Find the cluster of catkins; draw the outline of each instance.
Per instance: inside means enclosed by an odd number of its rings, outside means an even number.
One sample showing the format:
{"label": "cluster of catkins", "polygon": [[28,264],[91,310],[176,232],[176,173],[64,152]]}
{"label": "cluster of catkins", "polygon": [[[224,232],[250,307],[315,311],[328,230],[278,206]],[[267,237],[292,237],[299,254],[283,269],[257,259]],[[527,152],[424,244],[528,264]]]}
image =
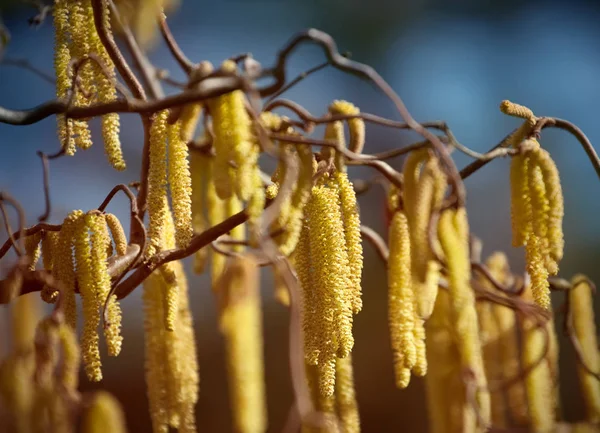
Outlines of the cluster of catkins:
{"label": "cluster of catkins", "polygon": [[125,418],[121,406],[113,396],[104,391],[100,391],[81,394],[77,390],[79,378],[80,352],[73,328],[66,323],[62,314],[57,313],[42,319],[40,304],[36,294],[29,294],[17,298],[11,307],[12,350],[0,364],[0,407],[1,431],[12,432],[42,433],[49,432],[69,433],[78,431],[84,433],[98,433],[103,432],[126,433]]}
{"label": "cluster of catkins", "polygon": [[[291,120],[271,112],[254,113],[243,90],[238,90],[207,100],[156,112],[150,116],[146,212],[148,216],[145,249],[129,242],[117,218],[103,211],[72,211],[57,230],[25,231],[25,247],[33,271],[40,256],[58,285],[47,285],[40,294],[45,301],[57,303],[53,314],[39,323],[34,346],[26,311],[16,314],[15,351],[0,366],[0,392],[15,432],[55,431],[69,433],[82,421],[84,432],[123,430],[116,405],[105,393],[88,400],[76,392],[79,352],[75,295],[80,294],[83,306],[81,356],[87,377],[94,382],[102,379],[98,329],[103,315],[108,355],[119,355],[121,313],[112,281],[122,275],[123,257],[139,252],[143,267],[168,250],[195,251],[194,272],[204,272],[209,249],[212,284],[219,305],[219,327],[225,339],[233,425],[239,433],[261,433],[267,430],[260,291],[260,266],[273,263],[272,246],[278,259],[287,258],[293,267],[292,279],[276,266],[276,298],[286,305],[299,297],[304,370],[310,405],[320,416],[302,413],[303,432],[357,433],[361,429],[352,372],[353,319],[362,309],[361,280],[363,261],[360,218],[354,186],[348,177],[345,154],[361,154],[365,140],[365,125],[358,108],[346,101],[333,101],[328,114],[345,120],[328,121],[318,154]],[[600,369],[591,299],[592,285],[582,276],[574,277],[568,291],[571,329],[579,345],[582,366],[578,369],[588,416],[584,424],[570,425],[559,423],[557,343],[550,309],[548,276],[557,274],[563,247],[562,227],[563,201],[557,169],[546,151],[532,137],[537,118],[528,109],[504,101],[502,111],[526,120],[509,141],[515,151],[510,168],[514,246],[526,246],[527,278],[512,275],[505,256],[496,252],[481,265],[470,231],[466,210],[448,191],[448,169],[427,146],[411,152],[388,195],[389,227],[388,283],[389,325],[396,386],[406,388],[412,375],[425,376],[432,433],[480,433],[491,427],[523,427],[541,433],[560,431],[593,431],[600,424],[600,387],[591,373]],[[196,432],[195,408],[199,390],[199,372],[187,279],[180,261],[160,265],[143,283],[145,368],[153,432]],[[114,67],[96,31],[91,0],[55,0],[57,93],[76,107],[116,99]],[[86,120],[58,117],[58,133],[67,155],[92,144]],[[125,168],[119,144],[117,114],[106,114],[102,120],[106,152],[115,169]],[[195,248],[202,232],[238,216],[240,224],[206,248]],[[279,164],[269,180],[260,169],[259,158],[263,152],[278,157]],[[215,70],[211,64],[202,61],[191,72],[189,89]],[[236,63],[228,59],[220,67],[220,75],[239,75]],[[108,29],[108,7],[103,3],[101,18]],[[16,309],[30,299],[18,299]]]}
{"label": "cluster of catkins", "polygon": [[[108,103],[116,99],[116,78],[113,63],[96,30],[91,0],[55,0],[53,10],[55,33],[55,55],[54,62],[56,77],[56,95],[58,99],[69,102],[72,107],[84,107],[97,103]],[[92,144],[91,133],[86,119],[77,119],[67,118],[62,114],[57,115],[59,140],[66,155],[73,155],[77,148],[88,149]],[[126,166],[122,153],[119,135],[119,116],[114,112],[102,116],[102,130],[105,152],[111,165],[118,170],[124,170]],[[102,19],[106,28],[110,30],[110,17],[105,6],[102,12]]]}

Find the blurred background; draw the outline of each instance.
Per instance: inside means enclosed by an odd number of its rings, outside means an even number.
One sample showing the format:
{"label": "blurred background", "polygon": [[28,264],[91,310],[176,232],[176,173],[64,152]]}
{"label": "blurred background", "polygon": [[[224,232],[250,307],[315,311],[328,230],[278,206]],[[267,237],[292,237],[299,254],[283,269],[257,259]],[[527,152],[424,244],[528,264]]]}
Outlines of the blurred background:
{"label": "blurred background", "polygon": [[[273,64],[278,49],[298,31],[312,26],[332,34],[341,52],[349,51],[354,59],[374,66],[404,100],[414,117],[419,121],[446,120],[459,141],[477,151],[485,152],[519,124],[498,111],[500,100],[507,99],[529,106],[536,114],[564,118],[577,124],[599,148],[598,102],[600,98],[600,3],[596,1],[499,1],[285,0],[185,0],[167,19],[183,51],[194,61],[209,60],[216,64],[234,54],[249,52],[266,67]],[[363,286],[365,295],[364,310],[356,317],[354,361],[363,432],[397,431],[426,432],[427,421],[423,381],[415,377],[407,391],[394,389],[386,316],[386,270],[367,244]],[[600,252],[600,183],[578,142],[563,131],[545,130],[541,142],[553,156],[561,173],[565,199],[565,225],[566,249],[560,275],[567,278],[580,271],[600,283],[600,270],[597,257]],[[69,210],[96,208],[114,185],[137,180],[142,141],[139,117],[122,116],[122,140],[129,170],[121,174],[111,170],[105,160],[100,141],[90,150],[51,162],[52,222],[60,222]],[[199,431],[231,431],[222,341],[217,329],[215,304],[206,276],[189,279],[201,368],[201,392],[197,408]],[[20,127],[0,125],[0,189],[11,192],[25,207],[31,225],[43,211],[42,172],[37,150],[52,153],[58,149],[54,119],[47,119],[35,125]],[[469,214],[472,231],[484,240],[484,256],[500,248],[508,252],[514,271],[523,272],[523,251],[510,248],[510,229],[508,160],[497,160],[467,180]],[[104,358],[105,380],[99,385],[114,393],[125,406],[131,432],[150,432],[144,381],[141,289],[123,301],[125,345],[118,359]],[[263,289],[265,312],[264,320],[269,419],[271,432],[281,431],[292,402],[288,357],[288,312],[274,301],[270,276],[265,272]],[[299,84],[285,95],[320,116],[333,99],[348,99],[364,111],[398,119],[392,105],[368,83],[327,68]],[[1,56],[10,60],[27,59],[32,65],[52,75],[53,37],[51,19],[34,29],[26,22],[36,12],[31,6],[2,1],[2,20],[12,39]],[[54,97],[53,86],[24,69],[0,64],[0,105],[10,108],[28,108]],[[561,388],[564,418],[571,421],[583,418],[574,371],[574,355],[566,343],[561,350]],[[368,126],[366,151],[376,152],[417,141],[411,133]],[[384,234],[383,192],[376,188],[360,198],[364,222]],[[290,77],[324,61],[322,50],[308,44],[296,51],[289,64]],[[185,78],[159,39],[149,56],[157,66],[169,70],[173,79]],[[126,222],[128,204],[118,196],[108,209]],[[370,178],[370,170],[351,169],[352,176]],[[459,169],[471,160],[463,155],[455,155]],[[0,330],[0,349],[6,334]],[[83,378],[84,389],[94,387]],[[560,293],[554,300],[556,306],[562,301]],[[392,164],[400,168],[401,158]]]}

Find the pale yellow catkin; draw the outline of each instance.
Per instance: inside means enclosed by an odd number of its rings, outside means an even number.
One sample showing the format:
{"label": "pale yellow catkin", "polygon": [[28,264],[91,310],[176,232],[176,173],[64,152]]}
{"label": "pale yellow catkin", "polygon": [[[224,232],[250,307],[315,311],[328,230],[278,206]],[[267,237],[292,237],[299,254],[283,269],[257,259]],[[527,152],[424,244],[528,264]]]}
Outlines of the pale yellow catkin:
{"label": "pale yellow catkin", "polygon": [[[69,0],[55,0],[52,10],[55,33],[54,43],[55,47],[54,54],[54,67],[56,78],[56,95],[58,99],[65,100],[68,94],[71,84],[70,72],[68,67],[71,59],[71,55],[69,47]],[[66,118],[64,114],[57,114],[57,124],[58,136],[62,147],[67,155],[73,155],[76,149],[71,130],[73,121]]]}
{"label": "pale yellow catkin", "polygon": [[0,364],[0,404],[8,411],[11,416],[3,417],[3,423],[2,427],[7,429],[7,431],[26,432],[30,432],[33,424],[35,424],[31,417],[32,406],[34,405],[35,397],[34,378],[35,364],[33,356],[21,357],[13,354],[5,358]]}
{"label": "pale yellow catkin", "polygon": [[[98,101],[102,103],[108,103],[116,100],[116,77],[114,64],[99,36],[96,30],[93,13],[93,9],[90,4],[87,8],[86,21],[91,50],[100,58],[105,68],[101,68],[96,62],[92,62],[92,72],[96,84]],[[115,169],[121,171],[126,169],[126,164],[124,159],[119,135],[120,129],[120,122],[118,113],[109,113],[102,116],[101,120],[102,124],[102,133],[104,144],[104,150],[110,164]],[[103,5],[102,10],[102,22],[109,35],[111,30],[111,21],[107,5]]]}
{"label": "pale yellow catkin", "polygon": [[[347,120],[350,136],[348,145],[348,149],[356,153],[361,153],[364,147],[365,141],[365,124],[363,119],[359,117],[355,117]],[[342,100],[336,100],[330,105],[329,109],[331,113],[336,114],[351,115],[351,116],[360,114],[360,110],[356,106],[349,102]]]}
{"label": "pale yellow catkin", "polygon": [[74,329],[76,329],[76,323],[77,316],[76,312],[75,289],[75,285],[76,279],[73,255],[73,245],[76,228],[79,221],[83,216],[82,210],[74,210],[66,217],[60,230],[53,266],[53,273],[57,279],[61,282],[65,291],[59,295],[64,297],[65,318],[67,323]]}
{"label": "pale yellow catkin", "polygon": [[[552,389],[553,387],[551,373],[548,363],[542,361],[530,371],[524,379],[529,410],[530,428],[537,433],[546,433],[553,432],[555,427],[555,415],[553,410],[555,403]],[[532,367],[535,362],[542,356],[545,344],[544,330],[538,327],[536,323],[530,319],[524,319],[522,325],[524,334],[523,339],[523,348],[522,352],[523,368]]]}
{"label": "pale yellow catkin", "polygon": [[564,240],[562,227],[564,212],[564,200],[558,170],[549,153],[544,149],[540,149],[532,153],[532,159],[541,172],[548,202],[547,227],[548,246],[550,258],[557,263],[562,259],[564,246]]}
{"label": "pale yellow catkin", "polygon": [[72,328],[63,323],[60,323],[58,331],[62,356],[62,360],[59,365],[58,378],[67,391],[73,394],[77,392],[79,380],[79,376],[80,358],[81,354],[77,338]]}
{"label": "pale yellow catkin", "polygon": [[164,310],[162,296],[162,287],[163,283],[159,273],[155,272],[144,281],[142,299],[144,307],[144,333],[145,355],[145,374],[150,416],[154,433],[168,433],[169,428],[168,423],[167,384],[167,375],[166,354],[164,342]]}
{"label": "pale yellow catkin", "polygon": [[519,154],[512,157],[510,167],[511,212],[512,232],[512,245],[515,247],[521,246],[526,243],[530,229],[527,214],[529,206],[529,197],[528,170],[529,159],[521,154]]}
{"label": "pale yellow catkin", "polygon": [[[570,317],[574,334],[578,341],[581,349],[582,361],[590,370],[596,373],[600,372],[600,355],[598,347],[597,335],[593,309],[594,303],[592,296],[593,292],[588,279],[582,275],[576,275],[571,282],[573,288],[568,292],[570,311]],[[578,370],[578,376],[586,411],[586,420],[592,423],[600,423],[600,387],[597,379],[579,365]]]}
{"label": "pale yellow catkin", "polygon": [[352,355],[345,358],[339,358],[336,363],[336,383],[335,387],[336,407],[342,433],[360,433],[360,420],[354,384],[354,377],[352,361]]}
{"label": "pale yellow catkin", "polygon": [[466,429],[471,428],[476,431],[487,428],[490,423],[490,398],[484,371],[475,304],[475,297],[470,285],[469,227],[465,208],[460,208],[456,210],[446,210],[440,217],[438,233],[443,251],[447,262],[449,291],[451,296],[451,304],[454,311],[453,321],[462,367],[470,369],[473,373],[477,390],[476,395],[478,418],[484,425],[479,425],[475,416],[475,409],[471,407],[465,409],[471,419],[467,424],[475,423]]}
{"label": "pale yellow catkin", "polygon": [[127,246],[128,244],[126,235],[124,230],[118,218],[114,214],[108,213],[105,216],[107,226],[110,231],[115,244],[117,255],[122,256],[127,253]]}
{"label": "pale yellow catkin", "polygon": [[[208,102],[209,107],[213,122],[215,158],[215,169],[213,174],[217,193],[221,199],[229,198],[235,189],[239,198],[246,201],[253,191],[252,172],[255,168],[258,157],[258,150],[252,138],[251,123],[250,117],[246,111],[244,93],[240,90],[236,90]],[[237,67],[233,61],[225,61],[220,68],[224,71],[231,73],[236,71]],[[234,162],[238,168],[234,171],[230,165],[230,161]]]}
{"label": "pale yellow catkin", "polygon": [[26,354],[33,351],[36,326],[41,316],[41,306],[39,305],[38,298],[34,293],[18,296],[13,302],[10,312],[10,317],[13,352],[21,354]]}
{"label": "pale yellow catkin", "polygon": [[151,255],[160,250],[159,244],[162,231],[164,227],[166,216],[163,200],[167,195],[167,121],[169,113],[168,109],[159,112],[154,116],[150,130],[150,143],[149,156],[150,164],[148,176],[148,188],[147,205],[149,217],[147,254]]}
{"label": "pale yellow catkin", "polygon": [[[206,196],[207,218],[208,224],[211,226],[218,224],[226,218],[226,210],[225,203],[217,195],[214,178],[211,173],[216,169],[214,159],[210,161],[208,168],[208,182]],[[214,290],[224,268],[225,256],[221,254],[211,251],[211,274],[212,288]]]}
{"label": "pale yellow catkin", "polygon": [[457,433],[469,430],[463,430],[463,413],[456,414],[458,408],[461,413],[465,402],[465,397],[464,389],[455,390],[455,379],[459,375],[461,363],[450,321],[450,294],[446,290],[441,290],[436,299],[436,303],[431,316],[426,324],[426,329],[428,345],[427,356],[429,371],[425,378],[428,416],[430,433]]}
{"label": "pale yellow catkin", "polygon": [[[85,0],[70,0],[69,13],[69,27],[71,39],[69,47],[71,52],[71,56],[80,60],[90,52],[89,29],[86,23],[86,8],[91,8],[91,4]],[[91,95],[95,92],[95,86],[91,63],[87,60],[79,69],[79,83],[73,87],[74,96],[73,103],[76,106],[88,106]],[[72,126],[76,146],[82,149],[87,149],[92,145],[91,134],[87,121],[82,119],[73,119]]]}
{"label": "pale yellow catkin", "polygon": [[229,386],[233,416],[234,430],[241,433],[263,433],[267,426],[264,376],[262,328],[259,287],[260,277],[258,265],[250,256],[237,256],[232,259],[226,268],[218,290],[220,309],[219,325],[226,342]]}
{"label": "pale yellow catkin", "polygon": [[320,388],[323,395],[332,395],[334,382],[335,356],[344,357],[348,355],[352,349],[354,342],[352,331],[352,305],[346,288],[350,285],[348,256],[346,251],[341,214],[336,190],[326,186],[314,186],[307,214],[312,263],[314,270],[314,282],[319,298],[319,305],[322,310],[325,331],[329,336],[328,340],[320,342],[319,367],[323,369]]}
{"label": "pale yellow catkin", "polygon": [[314,164],[316,164],[313,154],[308,147],[301,147],[296,150],[299,159],[300,169],[297,182],[296,187],[292,193],[290,204],[290,214],[286,226],[286,230],[283,236],[279,247],[282,254],[288,255],[295,249],[299,239],[303,224],[303,218],[306,205],[311,193],[313,182]]}
{"label": "pale yellow catkin", "polygon": [[125,420],[125,415],[119,402],[110,393],[103,391],[97,391],[94,396],[88,408],[83,411],[81,423],[81,433],[102,433],[106,432],[117,433],[126,433],[127,431]]}
{"label": "pale yellow catkin", "polygon": [[356,314],[362,309],[362,294],[361,281],[363,266],[363,256],[362,239],[360,231],[360,219],[358,205],[353,185],[345,172],[336,171],[334,178],[339,195],[344,228],[344,234],[349,264],[349,275],[352,287],[350,293],[353,313]]}
{"label": "pale yellow catkin", "polygon": [[100,358],[98,328],[99,322],[100,306],[95,279],[97,275],[95,271],[95,264],[92,260],[92,248],[90,244],[89,230],[95,215],[87,214],[78,220],[74,238],[75,253],[77,269],[77,280],[82,300],[84,321],[81,342],[84,367],[87,376],[90,381],[96,382],[102,380],[101,362]]}
{"label": "pale yellow catkin", "polygon": [[550,206],[541,170],[535,163],[534,154],[537,152],[531,152],[531,154],[528,171],[528,178],[531,207],[531,218],[532,234],[537,237],[539,247],[544,261],[544,265],[552,276],[558,272],[557,264],[549,255],[550,249],[548,235],[548,215],[550,210]]}
{"label": "pale yellow catkin", "polygon": [[413,332],[414,326],[414,297],[412,289],[411,266],[411,247],[408,220],[403,211],[396,211],[393,215],[389,230],[389,242],[390,252],[388,262],[388,321],[390,329],[391,342],[394,359],[394,368],[397,386],[405,389],[411,377],[404,372],[405,368],[410,371],[417,361],[417,354]]}
{"label": "pale yellow catkin", "polygon": [[[190,154],[191,185],[192,191],[191,202],[193,234],[199,234],[208,228],[208,223],[206,213],[206,209],[208,205],[207,195],[210,181],[210,164],[211,156],[201,152],[195,151]],[[193,267],[194,273],[199,274],[203,273],[205,268],[209,248],[205,247],[197,251],[194,256]]]}
{"label": "pale yellow catkin", "polygon": [[319,317],[320,309],[319,301],[313,279],[313,274],[310,245],[309,230],[306,225],[301,232],[298,244],[293,254],[294,258],[294,267],[297,274],[302,296],[301,297],[301,311],[305,360],[307,364],[312,366],[317,365],[320,353],[319,342],[326,338],[325,329],[320,326],[320,322],[323,321],[323,317]]}
{"label": "pale yellow catkin", "polygon": [[173,213],[175,225],[176,245],[183,248],[188,245],[193,235],[192,218],[192,183],[188,158],[188,149],[187,142],[181,140],[180,133],[181,123],[177,122],[168,126],[168,179],[172,202]]}
{"label": "pale yellow catkin", "polygon": [[[41,246],[43,265],[44,269],[48,271],[52,271],[54,266],[54,260],[53,258],[56,253],[58,244],[59,232],[46,232],[42,238],[41,242]],[[49,303],[54,303],[58,297],[58,291],[48,285],[44,285],[40,293],[42,301]]]}

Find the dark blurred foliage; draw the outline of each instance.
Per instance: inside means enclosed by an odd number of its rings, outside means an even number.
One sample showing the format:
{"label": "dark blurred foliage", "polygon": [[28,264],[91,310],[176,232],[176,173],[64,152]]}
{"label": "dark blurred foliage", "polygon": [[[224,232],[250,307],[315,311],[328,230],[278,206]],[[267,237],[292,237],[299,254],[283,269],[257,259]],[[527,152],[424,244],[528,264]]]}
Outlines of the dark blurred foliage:
{"label": "dark blurred foliage", "polygon": [[[374,65],[398,92],[418,120],[447,120],[460,141],[482,153],[516,127],[517,122],[498,113],[498,103],[504,98],[530,106],[536,114],[562,117],[577,123],[600,148],[596,101],[600,100],[600,5],[598,1],[511,1],[273,0],[186,0],[168,20],[184,51],[195,61],[207,59],[216,63],[233,54],[249,51],[262,63],[270,66],[279,47],[298,30],[312,26],[328,32],[337,40],[340,51],[350,51],[354,59]],[[427,421],[423,381],[415,378],[407,391],[394,390],[386,317],[386,270],[367,245],[364,278],[365,307],[356,320],[355,372],[364,432],[398,431],[425,432]],[[563,133],[550,131],[543,135],[543,145],[551,151],[561,172],[566,202],[565,231],[567,248],[560,275],[568,278],[580,271],[600,282],[597,258],[600,254],[600,183],[575,140]],[[92,150],[52,162],[51,179],[55,221],[60,221],[70,208],[95,208],[114,184],[137,179],[141,127],[136,116],[123,116],[123,142],[130,169],[125,173],[114,173],[104,161],[100,142]],[[216,325],[216,315],[207,277],[191,279],[201,370],[201,389],[198,416],[200,431],[230,431],[223,347]],[[39,149],[50,152],[57,148],[54,124],[50,119],[29,127],[0,126],[1,150],[0,186],[24,202],[31,224],[43,209],[40,163],[34,152]],[[118,359],[105,358],[106,378],[100,385],[115,393],[125,406],[132,433],[150,431],[143,375],[143,345],[140,289],[123,302],[125,347]],[[496,249],[507,250],[515,271],[522,272],[522,251],[510,249],[508,160],[495,161],[467,182],[471,229],[483,239],[485,255]],[[285,308],[274,303],[270,277],[265,274],[264,292],[266,353],[270,431],[281,431],[292,401],[287,354],[288,317]],[[319,115],[332,99],[346,98],[366,111],[397,118],[390,104],[368,84],[327,68],[286,94]],[[28,28],[27,19],[36,11],[29,6],[15,9],[16,1],[0,1],[4,23],[13,37],[5,53],[7,58],[27,58],[34,65],[50,73],[52,66],[52,34],[50,21],[35,29]],[[0,104],[14,109],[33,106],[54,96],[52,87],[20,68],[0,66]],[[579,420],[583,415],[575,379],[573,353],[561,338],[563,414],[567,420]],[[367,132],[367,151],[376,151],[409,143],[416,136],[371,126]],[[363,220],[383,233],[383,192],[376,188],[361,198]],[[309,46],[300,48],[288,66],[292,75],[322,62],[321,50]],[[154,63],[171,71],[172,77],[180,80],[184,77],[161,43],[150,55]],[[125,201],[119,197],[109,209],[125,220],[127,214]],[[351,172],[358,177],[370,177],[370,171],[358,169]],[[457,154],[459,167],[470,160]]]}

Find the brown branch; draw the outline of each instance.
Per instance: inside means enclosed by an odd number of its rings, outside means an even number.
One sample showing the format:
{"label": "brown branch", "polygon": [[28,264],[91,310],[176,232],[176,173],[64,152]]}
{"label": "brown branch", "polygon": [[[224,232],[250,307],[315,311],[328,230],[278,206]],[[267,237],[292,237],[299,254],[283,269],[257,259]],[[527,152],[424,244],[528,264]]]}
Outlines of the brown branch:
{"label": "brown branch", "polygon": [[158,17],[158,21],[160,30],[163,37],[171,53],[177,62],[187,75],[191,73],[194,68],[194,63],[187,58],[179,46],[174,38],[166,21],[166,17],[161,13]]}
{"label": "brown branch", "polygon": [[375,249],[378,255],[386,265],[389,257],[389,250],[386,243],[380,235],[376,231],[369,227],[365,225],[361,225],[360,229],[362,237],[363,237],[371,243]]}
{"label": "brown branch", "polygon": [[[44,223],[39,223],[34,226],[19,232],[14,233],[14,241],[18,240],[26,236],[30,236],[39,232],[43,230],[46,231],[60,231],[62,225],[55,225]],[[13,245],[13,240],[9,238],[0,248],[0,258],[4,257]]]}
{"label": "brown branch", "polygon": [[19,59],[3,58],[0,65],[18,67],[27,70],[31,72],[50,84],[54,86],[56,81],[55,77],[39,69],[34,66],[26,59]]}

